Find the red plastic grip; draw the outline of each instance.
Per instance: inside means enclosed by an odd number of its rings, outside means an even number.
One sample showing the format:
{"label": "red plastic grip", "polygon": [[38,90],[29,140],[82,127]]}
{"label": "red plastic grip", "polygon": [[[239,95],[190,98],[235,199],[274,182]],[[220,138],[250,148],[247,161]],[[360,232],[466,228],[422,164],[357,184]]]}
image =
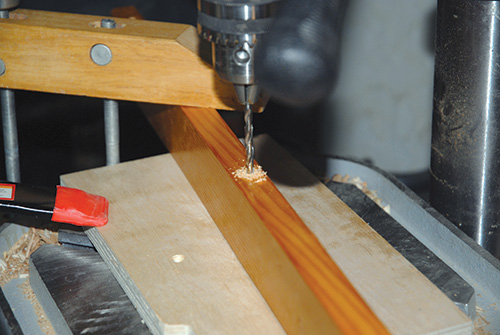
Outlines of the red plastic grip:
{"label": "red plastic grip", "polygon": [[97,195],[93,195],[77,189],[60,186],[57,186],[55,204],[51,220],[55,222],[68,223],[80,226],[93,226],[97,227],[104,226],[108,221],[108,210],[109,204],[106,198]]}

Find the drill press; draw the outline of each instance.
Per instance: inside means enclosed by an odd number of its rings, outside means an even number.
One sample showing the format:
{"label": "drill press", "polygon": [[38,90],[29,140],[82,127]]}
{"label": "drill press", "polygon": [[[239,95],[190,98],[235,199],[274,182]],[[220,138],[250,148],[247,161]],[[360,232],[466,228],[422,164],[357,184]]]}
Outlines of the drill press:
{"label": "drill press", "polygon": [[280,0],[198,0],[198,29],[201,36],[212,44],[212,54],[213,66],[222,79],[233,83],[239,102],[245,106],[244,116],[245,126],[246,168],[248,173],[253,173],[254,151],[253,144],[252,105],[259,100],[259,91],[254,74],[254,49],[263,36],[269,29]]}

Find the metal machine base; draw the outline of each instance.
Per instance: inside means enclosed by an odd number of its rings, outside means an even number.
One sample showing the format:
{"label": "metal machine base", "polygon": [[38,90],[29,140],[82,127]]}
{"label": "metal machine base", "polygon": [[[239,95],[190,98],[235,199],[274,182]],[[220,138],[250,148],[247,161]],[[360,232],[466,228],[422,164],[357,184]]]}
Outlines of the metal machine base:
{"label": "metal machine base", "polygon": [[368,188],[376,192],[386,205],[390,204],[391,212],[390,216],[438,257],[448,266],[475,289],[477,318],[481,319],[486,321],[481,329],[484,333],[500,334],[500,315],[499,311],[500,303],[500,261],[482,248],[464,233],[440,214],[426,202],[416,195],[407,187],[392,176],[376,168],[348,160],[336,158],[332,158],[327,161],[327,176],[332,176],[336,174],[357,177],[368,184]]}
{"label": "metal machine base", "polygon": [[57,334],[116,334],[147,335],[151,334],[130,301],[97,252],[54,245],[44,245],[31,255],[30,270],[30,283],[47,315],[51,320]]}

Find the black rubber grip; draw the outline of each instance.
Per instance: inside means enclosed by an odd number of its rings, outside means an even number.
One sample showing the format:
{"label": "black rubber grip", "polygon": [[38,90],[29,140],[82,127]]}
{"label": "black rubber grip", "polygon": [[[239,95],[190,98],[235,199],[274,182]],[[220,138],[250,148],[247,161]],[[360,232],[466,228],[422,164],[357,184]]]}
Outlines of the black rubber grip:
{"label": "black rubber grip", "polygon": [[285,0],[278,12],[275,20],[268,33],[257,45],[255,52],[255,73],[258,84],[273,98],[286,104],[298,107],[304,107],[317,103],[330,94],[337,76],[339,59],[340,33],[347,0]]}

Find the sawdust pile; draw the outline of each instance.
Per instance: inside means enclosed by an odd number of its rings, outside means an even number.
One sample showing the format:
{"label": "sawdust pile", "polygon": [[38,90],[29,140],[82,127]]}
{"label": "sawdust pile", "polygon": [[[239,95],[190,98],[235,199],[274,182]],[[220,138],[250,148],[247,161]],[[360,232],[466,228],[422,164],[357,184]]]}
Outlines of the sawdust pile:
{"label": "sawdust pile", "polygon": [[13,246],[9,251],[3,253],[3,257],[0,261],[0,268],[1,272],[0,277],[0,286],[1,286],[13,279],[27,277],[29,272],[29,258],[31,254],[43,244],[58,244],[58,234],[47,229],[30,228],[28,232],[23,235]]}
{"label": "sawdust pile", "polygon": [[[13,245],[11,249],[3,254],[3,259],[0,259],[0,286],[4,285],[13,279],[20,278],[27,278],[29,275],[29,256],[43,244],[58,244],[58,235],[57,233],[47,229],[30,228],[28,232],[26,233]],[[38,319],[38,323],[42,331],[47,335],[56,335],[56,334],[50,322],[47,318],[34,293],[27,279],[19,286],[20,287],[26,299],[30,300]]]}
{"label": "sawdust pile", "polygon": [[244,166],[238,169],[232,173],[236,178],[240,179],[245,180],[252,183],[259,183],[267,179],[267,172],[264,171],[260,165],[255,165],[254,168],[253,173],[248,173],[246,167]]}
{"label": "sawdust pile", "polygon": [[369,189],[367,183],[363,181],[358,177],[353,178],[347,174],[343,176],[339,174],[335,174],[332,178],[332,181],[342,183],[346,183],[355,185],[359,189],[387,213],[390,214],[390,205],[383,205],[382,199],[377,195],[376,191]]}

